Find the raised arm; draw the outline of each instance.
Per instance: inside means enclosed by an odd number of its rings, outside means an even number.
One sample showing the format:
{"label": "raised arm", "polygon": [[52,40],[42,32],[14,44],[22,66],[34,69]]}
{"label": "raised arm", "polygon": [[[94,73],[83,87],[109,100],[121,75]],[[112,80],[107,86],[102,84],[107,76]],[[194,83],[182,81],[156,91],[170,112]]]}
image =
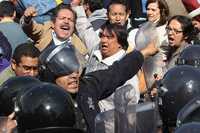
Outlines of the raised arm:
{"label": "raised arm", "polygon": [[99,36],[98,35],[94,30],[91,23],[89,21],[85,13],[85,11],[83,7],[84,6],[76,6],[72,7],[73,9],[76,13],[77,14],[76,27],[78,34],[81,39],[85,44],[89,52],[91,53],[93,49],[95,49],[99,46],[100,40]]}
{"label": "raised arm", "polygon": [[33,7],[28,7],[25,11],[23,16],[22,19],[22,27],[24,31],[30,38],[36,42],[38,42],[44,29],[44,26],[41,24],[39,24],[34,21],[33,20],[32,18],[36,16],[37,16],[37,12],[35,8]]}

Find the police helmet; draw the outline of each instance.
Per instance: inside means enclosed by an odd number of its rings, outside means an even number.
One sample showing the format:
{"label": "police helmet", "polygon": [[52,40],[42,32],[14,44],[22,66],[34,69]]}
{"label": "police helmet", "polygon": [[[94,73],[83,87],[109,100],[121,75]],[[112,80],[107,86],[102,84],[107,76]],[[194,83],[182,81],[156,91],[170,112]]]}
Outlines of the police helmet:
{"label": "police helmet", "polygon": [[6,116],[10,114],[14,111],[14,105],[17,94],[22,91],[26,90],[33,86],[40,84],[40,81],[37,79],[32,77],[26,76],[16,76],[18,77],[13,77],[4,82],[0,87],[0,116]]}
{"label": "police helmet", "polygon": [[191,100],[191,99],[200,94],[200,71],[197,69],[191,66],[187,65],[180,65],[182,66],[178,66],[171,69],[166,73],[161,81],[160,85],[158,88],[160,92],[162,92],[160,95],[161,100],[162,98],[162,103],[159,107],[159,108],[164,124],[168,126],[175,126],[176,124],[176,120],[178,113],[185,104]]}
{"label": "police helmet", "polygon": [[192,122],[200,122],[200,96],[198,96],[194,98],[187,103],[179,112],[177,118],[177,127],[180,127],[182,124]]}
{"label": "police helmet", "polygon": [[197,68],[199,68],[200,66],[200,46],[198,45],[192,45],[188,47],[183,50],[180,55],[178,59],[177,60],[176,64],[179,65],[191,65]]}
{"label": "police helmet", "polygon": [[52,127],[73,127],[75,123],[75,112],[74,107],[71,96],[64,90],[58,86],[50,83],[43,83],[40,85],[32,88],[24,92],[18,94],[17,98],[16,99],[16,105],[15,109],[17,122],[18,126],[17,126],[20,133],[23,133],[34,129]]}
{"label": "police helmet", "polygon": [[199,133],[200,129],[200,123],[198,122],[191,122],[189,123],[183,124],[180,128],[176,129],[175,133]]}
{"label": "police helmet", "polygon": [[42,52],[39,58],[40,64],[40,70],[44,71],[47,70],[51,72],[55,76],[60,76],[67,75],[79,70],[80,66],[84,64],[84,57],[81,56],[80,53],[77,52],[72,44],[67,42],[61,45],[55,46],[55,44],[53,44]]}

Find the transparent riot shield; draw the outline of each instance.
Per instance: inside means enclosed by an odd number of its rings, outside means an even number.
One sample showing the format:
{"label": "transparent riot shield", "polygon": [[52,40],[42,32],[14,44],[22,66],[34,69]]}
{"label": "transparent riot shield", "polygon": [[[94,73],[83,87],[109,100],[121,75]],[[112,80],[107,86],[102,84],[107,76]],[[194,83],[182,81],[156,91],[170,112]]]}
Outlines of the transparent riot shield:
{"label": "transparent riot shield", "polygon": [[115,119],[115,133],[136,133],[136,110],[134,102],[131,101],[135,101],[134,100],[131,93],[129,92],[135,93],[131,90],[132,88],[132,86],[131,85],[127,85],[122,87],[116,91],[114,97],[115,111],[114,115]]}
{"label": "transparent riot shield", "polygon": [[[136,130],[135,129],[135,110],[136,110],[134,106],[131,107],[134,109],[128,109],[128,106],[135,104],[136,96],[135,98],[135,93],[136,93],[134,89],[131,85],[125,85],[125,86],[118,88],[116,92],[114,94],[114,104],[115,108],[111,110],[103,112],[97,115],[97,116],[95,120],[96,129],[95,133],[121,133],[130,133],[126,131],[130,131],[132,133],[136,133],[132,131]],[[121,124],[123,125],[118,125]]]}
{"label": "transparent riot shield", "polygon": [[150,57],[146,60],[145,60],[142,68],[143,68],[146,84],[148,89],[151,88],[152,88],[153,84],[154,86],[155,80],[158,77],[156,76],[162,77],[166,71],[165,66],[165,62],[163,62],[163,55],[160,53],[159,53],[155,54],[156,55]]}
{"label": "transparent riot shield", "polygon": [[95,133],[115,133],[114,128],[115,127],[114,124],[114,110],[115,109],[111,110],[100,113],[96,116],[95,123]]}
{"label": "transparent riot shield", "polygon": [[167,43],[163,40],[161,38],[159,34],[162,34],[157,32],[157,28],[158,29],[161,27],[156,27],[155,24],[154,24],[150,22],[146,22],[141,26],[136,34],[135,41],[136,45],[136,49],[140,50],[147,46],[148,44],[152,42],[156,43],[156,47],[160,50],[156,54],[150,57],[144,61],[143,68],[145,79],[147,86],[147,88],[151,88],[155,81],[155,77],[158,75],[162,77],[165,72],[165,64],[164,60],[166,60],[166,54],[168,50],[168,48]]}
{"label": "transparent riot shield", "polygon": [[156,39],[158,34],[157,33],[156,27],[154,23],[149,22],[145,22],[147,23],[142,24],[138,30],[135,37],[135,41],[136,49],[139,50],[140,50],[146,47],[147,45],[147,44]]}
{"label": "transparent riot shield", "polygon": [[132,92],[131,89],[130,85],[127,85],[119,89],[115,92],[115,97],[114,101],[115,105],[114,119],[115,131],[114,133],[155,133],[156,131],[157,122],[157,118],[158,112],[157,111],[156,104],[153,102],[147,102],[140,104],[136,104],[133,102],[133,97],[130,96],[133,95],[129,93]]}
{"label": "transparent riot shield", "polygon": [[148,102],[140,104],[135,104],[130,97],[131,88],[129,84],[118,89],[115,93],[114,97],[114,101],[115,109],[111,110],[98,114],[95,120],[95,122],[96,128],[95,133],[155,133],[156,128],[157,124],[157,111],[156,104],[153,102]]}

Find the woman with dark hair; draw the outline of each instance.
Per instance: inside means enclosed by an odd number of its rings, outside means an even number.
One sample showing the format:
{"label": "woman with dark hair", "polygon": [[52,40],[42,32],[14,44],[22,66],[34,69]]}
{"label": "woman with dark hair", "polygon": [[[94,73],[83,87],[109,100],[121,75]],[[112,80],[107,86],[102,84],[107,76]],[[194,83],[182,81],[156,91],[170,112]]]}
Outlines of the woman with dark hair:
{"label": "woman with dark hair", "polygon": [[159,26],[166,24],[169,14],[169,8],[165,0],[147,0],[146,7],[147,11],[147,15],[148,21],[155,23],[157,23],[158,27]]}
{"label": "woman with dark hair", "polygon": [[176,15],[169,19],[169,20],[167,24],[166,30],[168,38],[168,42],[170,47],[170,51],[168,55],[167,62],[168,60],[167,67],[168,69],[174,66],[176,61],[180,54],[182,50],[190,45],[191,45],[193,39],[195,38],[196,34],[194,27],[192,24],[192,20],[186,16]]}

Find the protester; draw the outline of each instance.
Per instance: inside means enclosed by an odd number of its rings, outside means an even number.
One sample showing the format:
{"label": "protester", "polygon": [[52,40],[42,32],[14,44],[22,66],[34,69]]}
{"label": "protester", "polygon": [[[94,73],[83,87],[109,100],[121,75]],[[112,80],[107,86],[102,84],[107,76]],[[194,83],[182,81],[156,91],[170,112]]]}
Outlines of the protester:
{"label": "protester", "polygon": [[74,12],[70,7],[69,5],[60,4],[56,9],[55,12],[52,17],[52,21],[45,22],[43,25],[39,24],[32,20],[32,17],[36,16],[37,12],[35,8],[31,7],[27,8],[24,14],[24,19],[23,28],[25,32],[30,38],[34,40],[36,44],[35,45],[40,51],[44,50],[47,46],[54,45],[60,45],[65,42],[69,42],[77,48],[81,54],[86,55],[87,51],[85,47],[81,41],[74,33],[74,29],[76,18],[76,16]]}
{"label": "protester", "polygon": [[16,11],[15,7],[13,3],[9,1],[2,1],[0,4],[0,30],[6,37],[11,45],[13,50],[19,45],[19,44],[24,43],[28,41],[28,37],[27,36],[23,31],[20,25],[14,21],[14,20],[16,16]]}
{"label": "protester", "polygon": [[7,67],[4,71],[1,72],[0,77],[0,84],[1,84],[5,81],[11,77],[16,76],[30,76],[37,77],[39,73],[38,72],[38,66],[39,62],[38,58],[40,54],[40,51],[31,43],[23,43],[25,44],[20,44],[14,51],[11,62],[11,66]]}

